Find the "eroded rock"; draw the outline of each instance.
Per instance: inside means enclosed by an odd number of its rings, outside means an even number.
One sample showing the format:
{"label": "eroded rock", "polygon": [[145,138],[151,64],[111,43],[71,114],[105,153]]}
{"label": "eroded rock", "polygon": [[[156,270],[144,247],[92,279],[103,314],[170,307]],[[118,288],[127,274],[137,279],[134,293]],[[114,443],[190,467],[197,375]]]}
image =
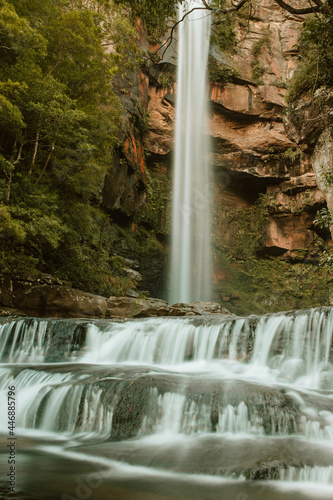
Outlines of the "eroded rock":
{"label": "eroded rock", "polygon": [[169,312],[169,316],[194,316],[199,315],[220,314],[224,314],[228,315],[231,314],[230,311],[224,308],[220,304],[212,302],[193,302],[191,303],[177,303],[171,306]]}
{"label": "eroded rock", "polygon": [[140,299],[128,297],[110,297],[107,301],[106,317],[115,318],[119,317],[123,318],[140,317],[167,316],[170,308],[166,301],[158,299],[149,298],[145,299]]}
{"label": "eroded rock", "polygon": [[18,287],[14,290],[12,299],[14,306],[25,311],[29,311],[43,316],[78,317],[95,317],[100,318],[104,317],[107,309],[107,302],[105,297],[100,296],[88,293],[69,287],[58,285],[39,285],[35,286],[24,286]]}

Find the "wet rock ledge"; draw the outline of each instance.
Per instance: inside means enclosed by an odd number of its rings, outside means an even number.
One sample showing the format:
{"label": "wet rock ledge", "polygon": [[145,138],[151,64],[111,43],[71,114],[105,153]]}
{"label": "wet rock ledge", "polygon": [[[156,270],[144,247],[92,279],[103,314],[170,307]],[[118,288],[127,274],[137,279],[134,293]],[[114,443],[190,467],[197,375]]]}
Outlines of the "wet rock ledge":
{"label": "wet rock ledge", "polygon": [[5,277],[0,278],[0,315],[18,315],[49,316],[67,318],[85,317],[90,318],[135,318],[165,316],[197,316],[209,314],[230,314],[230,312],[219,304],[211,302],[178,303],[171,306],[165,301],[157,298],[105,297],[89,293],[73,288],[67,284],[60,284],[50,276],[46,275],[35,279],[12,279]]}

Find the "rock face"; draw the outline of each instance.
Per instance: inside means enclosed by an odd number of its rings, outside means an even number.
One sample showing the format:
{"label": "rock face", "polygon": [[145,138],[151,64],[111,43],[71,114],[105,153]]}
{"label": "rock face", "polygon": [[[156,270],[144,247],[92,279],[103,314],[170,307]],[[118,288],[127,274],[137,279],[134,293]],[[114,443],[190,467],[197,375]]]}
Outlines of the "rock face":
{"label": "rock face", "polygon": [[[304,20],[302,16],[293,15],[282,9],[272,0],[256,0],[248,26],[234,25],[237,36],[237,54],[222,53],[217,46],[212,46],[210,57],[217,63],[235,71],[236,75],[231,83],[215,80],[209,83],[207,93],[211,104],[209,126],[205,133],[210,136],[212,147],[211,160],[215,173],[214,204],[217,223],[214,228],[214,234],[222,244],[233,246],[237,230],[230,222],[230,213],[234,210],[243,210],[251,206],[260,193],[267,193],[269,220],[264,228],[264,253],[271,255],[283,255],[287,258],[293,258],[295,251],[302,249],[312,250],[315,238],[313,222],[316,211],[324,206],[330,196],[319,181],[316,164],[321,162],[321,155],[329,155],[327,148],[313,157],[308,153],[305,141],[314,126],[308,123],[307,118],[313,119],[313,111],[305,107],[300,131],[290,117],[285,121],[287,82],[293,75],[297,66],[297,42]],[[175,100],[177,89],[175,84],[167,89],[151,86],[149,90],[149,133],[145,140],[145,146],[153,156],[155,162],[169,165],[174,145]],[[167,54],[160,68],[162,74],[166,64],[170,64]],[[318,112],[314,122],[321,122],[321,116]],[[297,2],[301,6],[307,5],[306,0]]]}
{"label": "rock face", "polygon": [[[280,256],[291,261],[311,259],[318,237],[326,240],[329,234],[318,230],[313,223],[317,210],[327,207],[333,210],[333,191],[323,181],[323,165],[333,166],[331,140],[323,130],[332,122],[333,95],[321,90],[315,99],[305,99],[294,105],[287,115],[287,86],[297,67],[298,57],[297,43],[305,17],[291,14],[279,7],[275,0],[254,0],[248,24],[235,18],[233,27],[236,34],[236,52],[223,52],[214,44],[210,51],[210,60],[233,72],[233,77],[226,82],[213,75],[207,86],[207,94],[210,104],[209,124],[205,132],[212,145],[211,161],[214,170],[215,182],[212,188],[214,225],[213,232],[214,245],[219,252],[224,246],[233,248],[237,240],[238,229],[232,218],[233,212],[243,213],[254,204],[261,194],[265,194],[268,219],[260,230],[262,234],[262,256]],[[146,75],[140,70],[129,83],[116,82],[128,121],[128,129],[123,141],[123,150],[116,155],[104,186],[104,205],[114,219],[136,230],[136,216],[146,210],[149,215],[158,201],[148,199],[151,190],[170,201],[172,158],[174,146],[175,106],[177,87],[172,78],[165,84],[166,76],[174,74],[177,61],[177,46],[174,42],[164,54],[162,62],[151,66]],[[158,256],[154,261],[141,260],[139,270],[143,276],[142,287],[155,296],[161,295],[165,289],[166,272]],[[164,207],[159,228],[148,218],[144,219],[145,228],[157,234],[160,246],[167,247],[170,215]],[[224,278],[215,258],[214,282],[217,286]],[[140,44],[148,51],[149,45],[142,27],[138,24]],[[162,178],[169,187],[163,195],[155,189]],[[292,4],[297,7],[308,7],[308,0],[297,0]],[[136,128],[128,117],[141,124]],[[144,132],[138,132],[144,119]],[[130,256],[130,249],[126,248],[123,253]]]}
{"label": "rock face", "polygon": [[[329,210],[333,211],[333,197],[332,178],[331,174],[333,166],[333,139],[331,129],[333,122],[333,116],[332,112],[333,102],[333,90],[318,89],[312,98],[303,98],[296,104],[291,112],[286,116],[286,129],[289,135],[299,146],[302,150],[307,152],[312,164],[316,183],[326,203]],[[333,237],[333,227],[331,226],[331,234]]]}
{"label": "rock face", "polygon": [[[145,123],[145,113],[148,103],[148,88],[149,78],[139,67],[137,72],[121,76],[115,81],[114,88],[122,103],[124,112],[124,120],[126,124],[126,131],[121,139],[123,147],[114,155],[113,164],[106,175],[103,192],[103,206],[117,218],[130,220],[145,201],[146,174],[145,155],[143,140],[143,130]],[[137,25],[138,38],[141,47],[147,49],[147,39],[141,24],[138,20]]]}

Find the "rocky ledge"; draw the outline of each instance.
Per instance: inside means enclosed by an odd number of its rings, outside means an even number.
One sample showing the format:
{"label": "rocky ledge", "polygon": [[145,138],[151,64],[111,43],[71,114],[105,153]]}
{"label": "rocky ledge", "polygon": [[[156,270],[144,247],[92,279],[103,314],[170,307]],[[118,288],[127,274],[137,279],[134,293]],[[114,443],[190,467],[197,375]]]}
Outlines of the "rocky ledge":
{"label": "rocky ledge", "polygon": [[230,312],[219,304],[211,302],[196,302],[188,304],[180,303],[170,306],[166,301],[156,298],[106,297],[92,294],[73,288],[69,285],[56,282],[48,275],[33,279],[18,279],[1,278],[0,283],[0,315],[18,315],[49,316],[67,318],[134,318],[164,316],[195,316],[211,314],[230,314]]}

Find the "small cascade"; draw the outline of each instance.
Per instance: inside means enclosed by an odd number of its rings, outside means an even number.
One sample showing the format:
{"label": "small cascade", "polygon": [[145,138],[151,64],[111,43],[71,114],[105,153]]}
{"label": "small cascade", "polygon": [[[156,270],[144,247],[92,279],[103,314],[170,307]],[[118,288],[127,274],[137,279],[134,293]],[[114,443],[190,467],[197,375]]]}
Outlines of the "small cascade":
{"label": "small cascade", "polygon": [[[149,477],[166,469],[173,482],[176,472],[187,485],[186,473],[193,474],[199,483],[209,478],[220,478],[222,491],[232,480],[238,496],[250,490],[238,490],[241,483],[247,484],[259,479],[269,488],[268,481],[273,482],[278,491],[309,483],[326,485],[333,490],[333,354],[332,350],[333,308],[318,308],[306,310],[242,318],[226,316],[171,318],[154,318],[126,321],[74,320],[20,318],[3,318],[0,322],[0,405],[7,407],[8,387],[15,387],[17,402],[15,427],[20,439],[32,440],[40,445],[31,449],[24,459],[24,464],[30,464],[30,454],[37,460],[40,452],[51,463],[52,447],[44,447],[47,440],[61,442],[55,452],[65,460],[75,460],[73,475],[81,456],[83,461],[92,454],[113,470],[117,470],[109,456],[123,464],[130,481],[136,467],[144,467]],[[0,433],[6,437],[8,430],[7,413],[0,414]],[[226,491],[226,498],[234,494]]]}
{"label": "small cascade", "polygon": [[61,361],[75,357],[75,353],[80,349],[85,341],[85,332],[88,323],[83,320],[76,322],[72,320],[40,319],[36,318],[24,318],[12,320],[7,318],[0,318],[0,359],[2,362],[15,363],[35,363]]}
{"label": "small cascade", "polygon": [[217,374],[228,376],[232,373],[236,377],[246,372],[250,379],[261,380],[264,372],[269,379],[311,388],[324,389],[331,386],[333,380],[332,349],[333,314],[329,307],[309,310],[243,318],[223,316],[217,321],[214,316],[206,318],[154,318],[124,322],[91,322],[87,321],[76,324],[70,320],[41,320],[21,319],[7,320],[0,327],[0,359],[7,362],[26,363],[67,361],[92,364],[127,363],[171,366],[180,371],[209,369],[213,362]]}
{"label": "small cascade", "polygon": [[333,440],[333,413],[323,410],[319,412],[319,420],[310,420],[305,417],[307,416],[302,416],[302,424],[304,431],[305,436],[310,439]]}
{"label": "small cascade", "polygon": [[242,401],[236,408],[230,404],[219,413],[219,419],[216,431],[222,434],[226,433],[239,434],[237,433],[265,435],[262,417],[258,413],[249,418],[249,411],[247,405]]}
{"label": "small cascade", "polygon": [[50,342],[50,338],[47,334],[47,330],[48,322],[33,319],[29,321],[23,319],[6,323],[0,325],[0,359],[10,362],[42,362],[44,359],[44,352],[49,348]]}
{"label": "small cascade", "polygon": [[312,467],[308,466],[303,467],[305,468],[299,468],[291,467],[287,469],[282,469],[280,473],[280,479],[287,481],[314,482],[321,484],[333,484],[333,466],[325,467],[316,466]]}

